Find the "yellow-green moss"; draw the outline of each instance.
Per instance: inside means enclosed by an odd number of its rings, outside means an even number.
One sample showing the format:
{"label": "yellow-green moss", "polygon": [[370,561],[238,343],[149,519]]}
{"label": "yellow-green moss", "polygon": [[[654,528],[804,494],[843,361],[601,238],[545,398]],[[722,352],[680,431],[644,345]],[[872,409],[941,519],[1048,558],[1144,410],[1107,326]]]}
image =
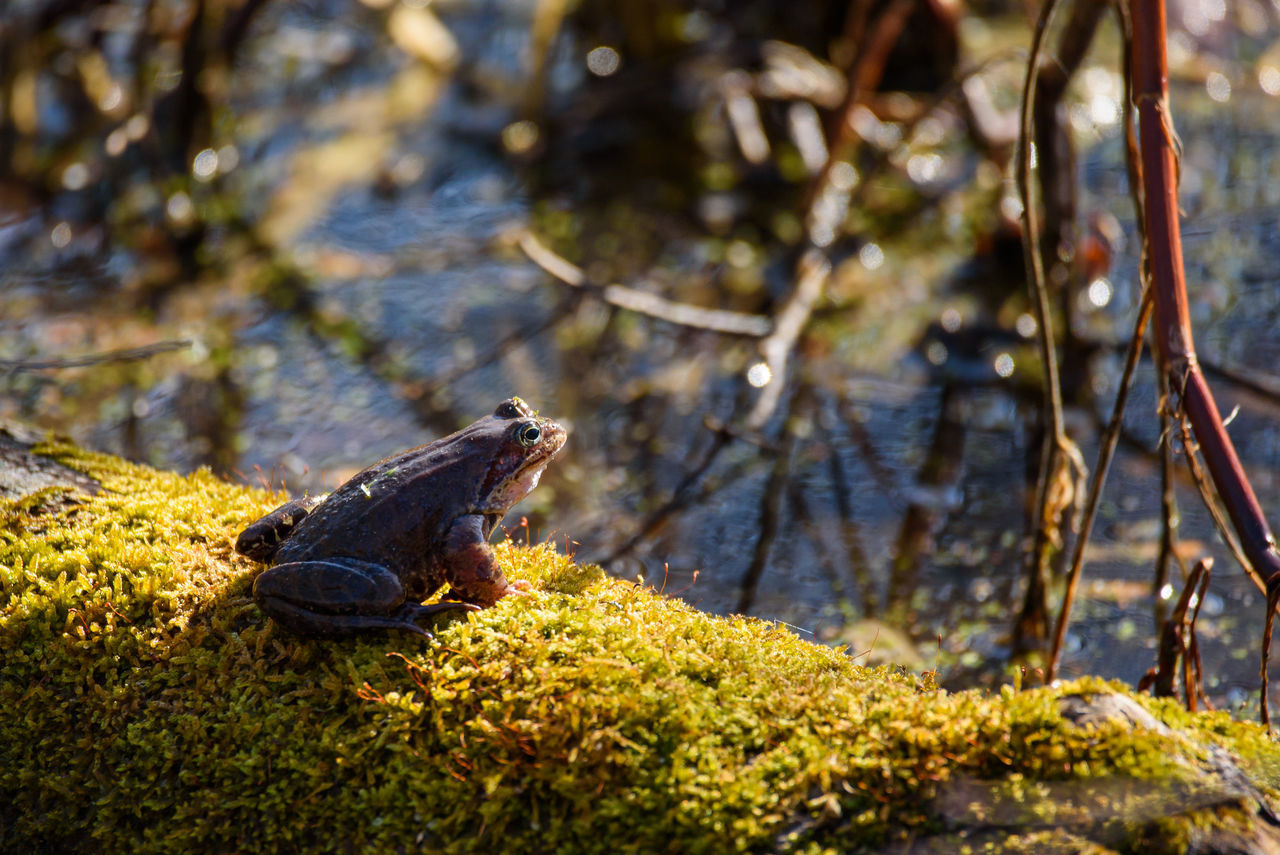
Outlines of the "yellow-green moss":
{"label": "yellow-green moss", "polygon": [[435,643],[399,633],[317,643],[285,634],[262,616],[248,595],[255,567],[232,552],[231,541],[242,525],[278,504],[283,496],[222,482],[205,471],[182,477],[51,444],[41,452],[98,477],[105,490],[63,514],[30,516],[23,501],[0,504],[0,849],[7,851],[492,851],[845,851],[986,821],[938,808],[966,782],[979,782],[990,805],[1019,804],[1031,838],[1063,817],[1041,787],[1113,779],[1195,783],[1186,763],[1211,740],[1242,756],[1255,779],[1275,781],[1280,754],[1259,728],[1145,699],[1148,710],[1187,735],[1164,737],[1111,725],[1086,732],[1061,720],[1056,698],[1067,692],[1118,690],[1100,681],[1079,681],[1054,690],[946,693],[918,675],[856,666],[844,653],[805,641],[777,625],[753,619],[716,617],[568,560],[549,547],[497,547],[509,575],[532,583],[532,592],[438,629]]}

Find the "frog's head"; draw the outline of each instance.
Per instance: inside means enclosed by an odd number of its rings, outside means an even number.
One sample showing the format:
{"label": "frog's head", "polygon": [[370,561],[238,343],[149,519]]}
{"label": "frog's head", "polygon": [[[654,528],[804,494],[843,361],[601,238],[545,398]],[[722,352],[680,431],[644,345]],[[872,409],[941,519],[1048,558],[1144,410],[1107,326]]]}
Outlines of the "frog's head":
{"label": "frog's head", "polygon": [[487,472],[483,480],[474,511],[491,517],[494,522],[535,488],[546,466],[565,444],[567,436],[565,428],[554,420],[541,417],[521,399],[514,397],[500,403],[485,423],[485,433],[491,438],[493,449]]}

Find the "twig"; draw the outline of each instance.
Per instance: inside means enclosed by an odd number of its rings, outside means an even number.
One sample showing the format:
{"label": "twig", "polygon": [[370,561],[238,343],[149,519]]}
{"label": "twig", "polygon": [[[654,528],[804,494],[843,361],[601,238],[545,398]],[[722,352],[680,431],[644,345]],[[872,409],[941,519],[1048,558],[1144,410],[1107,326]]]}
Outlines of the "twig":
{"label": "twig", "polygon": [[1144,343],[1144,332],[1150,320],[1153,308],[1153,297],[1150,288],[1144,292],[1111,417],[1102,441],[1091,478],[1083,517],[1073,546],[1072,559],[1048,660],[1045,667],[1046,682],[1052,682],[1055,678],[1067,625],[1084,562],[1084,555],[1091,533],[1102,491],[1116,447],[1124,412]]}
{"label": "twig", "polygon": [[1212,483],[1197,455],[1199,449],[1187,420],[1177,413],[1170,413],[1170,417],[1178,427],[1183,446],[1184,454],[1195,485],[1219,533],[1229,550],[1261,592],[1266,592],[1266,583],[1252,567],[1219,504],[1216,500]]}
{"label": "twig", "polygon": [[[1212,558],[1206,557],[1199,561],[1189,576],[1172,613],[1163,625],[1156,667],[1150,668],[1137,685],[1138,692],[1150,689],[1155,697],[1171,697],[1175,695],[1174,685],[1178,670],[1178,661],[1181,656],[1184,681],[1184,699],[1189,711],[1195,711],[1198,697],[1202,696],[1198,650],[1195,633],[1195,624],[1207,590],[1213,564]],[[1190,608],[1192,613],[1189,619],[1187,613]]]}
{"label": "twig", "polygon": [[1280,553],[1276,552],[1271,533],[1220,417],[1196,359],[1189,320],[1178,218],[1176,186],[1178,167],[1167,97],[1167,61],[1164,36],[1165,12],[1163,0],[1134,0],[1132,5],[1134,25],[1135,101],[1139,116],[1146,188],[1145,204],[1152,273],[1157,289],[1157,338],[1165,370],[1196,435],[1214,483],[1222,497],[1247,555],[1268,578],[1280,569]]}
{"label": "twig", "polygon": [[[1047,0],[1037,21],[1026,73],[1020,113],[1021,132],[1019,136],[1017,182],[1022,208],[1024,260],[1037,318],[1041,356],[1046,372],[1044,407],[1047,427],[1051,432],[1046,449],[1046,457],[1051,462],[1056,456],[1055,447],[1058,439],[1064,432],[1056,356],[1043,263],[1038,244],[1040,225],[1037,209],[1031,196],[1032,174],[1031,145],[1034,138],[1033,116],[1039,65],[1042,60],[1043,44],[1048,25],[1060,0]],[[1043,512],[1050,465],[1042,468],[1038,504]]]}
{"label": "twig", "polygon": [[1072,3],[1060,32],[1052,62],[1038,63],[1031,119],[1037,164],[1038,187],[1044,219],[1039,231],[1026,235],[1024,239],[1038,246],[1050,280],[1057,286],[1062,323],[1064,358],[1079,357],[1080,345],[1075,336],[1072,320],[1077,313],[1072,299],[1082,268],[1064,259],[1061,248],[1076,245],[1076,216],[1077,204],[1075,156],[1072,134],[1063,100],[1067,89],[1093,40],[1100,19],[1107,6],[1099,0]]}
{"label": "twig", "polygon": [[1041,227],[1032,195],[1031,145],[1034,138],[1033,117],[1039,66],[1042,60],[1046,31],[1059,0],[1046,0],[1036,25],[1025,77],[1021,106],[1016,175],[1022,209],[1024,263],[1036,318],[1040,353],[1045,372],[1043,405],[1045,429],[1033,520],[1034,530],[1033,546],[1027,557],[1027,595],[1015,627],[1015,646],[1025,649],[1029,642],[1028,634],[1042,640],[1046,615],[1044,561],[1052,541],[1049,527],[1058,528],[1070,497],[1063,481],[1071,475],[1060,470],[1063,457],[1073,445],[1066,436],[1063,421],[1059,373],[1040,241]]}
{"label": "twig", "polygon": [[831,272],[831,264],[824,254],[811,247],[802,257],[798,265],[798,275],[796,287],[777,315],[771,333],[760,343],[760,350],[770,371],[770,377],[746,420],[747,426],[753,430],[761,430],[775,410],[785,383],[789,357],[809,319],[814,305],[822,294]]}
{"label": "twig", "polygon": [[532,261],[555,278],[568,285],[591,292],[609,304],[652,317],[675,325],[725,334],[759,338],[768,335],[774,326],[769,318],[724,310],[705,308],[670,300],[656,295],[620,285],[601,285],[588,279],[584,271],[545,246],[528,230],[521,232],[518,241],[519,246]]}
{"label": "twig", "polygon": [[[946,83],[937,92],[917,113],[901,125],[901,138],[894,147],[875,150],[866,172],[868,176],[873,175],[909,148],[919,125],[948,101],[964,93],[964,85],[996,64],[1012,61],[1027,61],[1027,52],[1020,48],[1001,51],[987,57],[975,65],[959,71]],[[853,189],[850,199],[850,207],[856,206],[864,200],[872,185],[871,181],[863,180]]]}
{"label": "twig", "polygon": [[[867,92],[872,91],[880,81],[890,51],[903,31],[916,0],[893,0],[874,21],[865,39],[859,38],[855,43],[863,46],[847,71],[848,81],[845,100],[832,118],[832,139],[828,145],[829,157],[811,184],[803,204],[804,220],[811,235],[814,230],[813,216],[824,194],[831,190],[831,173],[836,164],[845,160],[854,129],[852,119],[855,111],[862,103]],[[863,32],[871,3],[862,3],[860,7],[852,11],[846,26],[850,32]]]}
{"label": "twig", "polygon": [[[802,205],[802,220],[805,224],[808,247],[797,263],[794,289],[775,318],[772,331],[759,347],[769,370],[769,378],[746,420],[753,430],[761,430],[774,413],[786,384],[787,362],[829,280],[832,266],[823,248],[831,243],[848,208],[851,186],[838,186],[832,179],[836,165],[844,162],[853,129],[853,112],[881,79],[889,53],[903,31],[916,0],[891,0],[890,4],[876,19],[860,52],[848,70],[848,86],[845,99],[837,113],[834,138],[827,147],[828,157],[812,181]],[[865,5],[851,11],[846,25],[860,30],[870,7]]]}
{"label": "twig", "polygon": [[[1161,474],[1161,534],[1153,584],[1153,592],[1157,631],[1163,622],[1164,602],[1161,595],[1168,582],[1170,560],[1176,560],[1181,570],[1181,575],[1184,580],[1189,576],[1186,564],[1178,550],[1176,541],[1177,517],[1175,473],[1172,441],[1173,423],[1168,407],[1162,405],[1159,409],[1161,430],[1159,445]],[[1157,372],[1160,381],[1161,401],[1168,399],[1167,379],[1161,372]]]}
{"label": "twig", "polygon": [[[1121,425],[1120,438],[1131,451],[1158,462],[1160,470],[1161,531],[1152,584],[1154,627],[1157,635],[1161,632],[1167,618],[1166,595],[1162,594],[1169,580],[1169,564],[1175,561],[1180,569],[1180,576],[1184,583],[1190,571],[1179,548],[1177,535],[1178,519],[1176,487],[1180,483],[1202,489],[1189,465],[1185,471],[1175,467],[1173,442],[1175,414],[1167,402],[1171,400],[1166,375],[1157,370],[1159,401],[1157,412],[1161,430],[1153,453],[1143,441],[1127,432]],[[1150,342],[1151,357],[1158,362],[1154,341]],[[1144,282],[1150,294],[1150,278],[1146,275]],[[1225,540],[1231,542],[1228,535]]]}
{"label": "twig", "polygon": [[1270,734],[1270,719],[1268,699],[1269,680],[1268,671],[1271,641],[1274,624],[1274,617],[1277,606],[1280,601],[1280,586],[1274,586],[1268,592],[1266,602],[1267,611],[1264,626],[1261,657],[1260,714],[1261,722]]}
{"label": "twig", "polygon": [[1207,557],[1198,562],[1187,585],[1199,572],[1200,580],[1192,609],[1192,613],[1186,624],[1185,648],[1183,652],[1184,696],[1188,711],[1195,712],[1197,708],[1197,697],[1203,698],[1208,706],[1209,702],[1203,690],[1203,673],[1195,628],[1200,610],[1205,600],[1213,562],[1212,558]]}
{"label": "twig", "polygon": [[[1267,379],[1249,376],[1241,371],[1224,365],[1211,358],[1197,354],[1197,363],[1206,376],[1218,378],[1262,399],[1271,404],[1280,405],[1280,380],[1271,374],[1261,375]],[[1092,346],[1118,352],[1127,349],[1128,342],[1096,340],[1091,342]],[[1153,359],[1158,360],[1158,356],[1153,355]]]}
{"label": "twig", "polygon": [[0,360],[0,370],[9,373],[18,373],[32,371],[83,367],[115,362],[135,361],[148,358],[162,353],[192,348],[194,341],[183,339],[155,343],[150,345],[106,351],[77,357],[43,360]]}

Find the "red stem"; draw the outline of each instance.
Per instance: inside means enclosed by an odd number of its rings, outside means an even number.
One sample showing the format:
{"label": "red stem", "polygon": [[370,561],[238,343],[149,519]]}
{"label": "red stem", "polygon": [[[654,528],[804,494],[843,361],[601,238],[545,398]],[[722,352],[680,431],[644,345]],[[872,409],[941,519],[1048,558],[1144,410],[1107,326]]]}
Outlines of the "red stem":
{"label": "red stem", "polygon": [[1258,582],[1273,590],[1280,585],[1280,554],[1196,360],[1189,317],[1178,217],[1177,187],[1178,165],[1173,142],[1173,127],[1168,105],[1167,51],[1165,38],[1166,16],[1164,0],[1132,0],[1134,97],[1138,111],[1145,190],[1145,211],[1151,272],[1156,299],[1156,339],[1172,390],[1180,394],[1183,407],[1215,485],[1252,567],[1247,568]]}

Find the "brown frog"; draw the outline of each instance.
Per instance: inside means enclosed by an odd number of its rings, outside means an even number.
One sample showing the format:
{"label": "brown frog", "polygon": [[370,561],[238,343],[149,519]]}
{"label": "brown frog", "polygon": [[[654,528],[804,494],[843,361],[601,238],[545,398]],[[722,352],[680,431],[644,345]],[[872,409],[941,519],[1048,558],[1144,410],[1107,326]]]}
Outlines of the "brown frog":
{"label": "brown frog", "polygon": [[[265,613],[293,632],[314,636],[332,636],[393,627],[431,637],[416,621],[442,612],[489,607],[514,589],[497,565],[487,538],[508,510],[533,490],[545,468],[566,442],[566,431],[558,422],[538,416],[523,400],[513,397],[501,403],[492,414],[451,435],[384,460],[360,472],[327,496],[294,499],[248,526],[236,541],[237,552],[272,565],[258,576],[253,587],[254,598]],[[420,603],[448,582],[456,602]]]}

